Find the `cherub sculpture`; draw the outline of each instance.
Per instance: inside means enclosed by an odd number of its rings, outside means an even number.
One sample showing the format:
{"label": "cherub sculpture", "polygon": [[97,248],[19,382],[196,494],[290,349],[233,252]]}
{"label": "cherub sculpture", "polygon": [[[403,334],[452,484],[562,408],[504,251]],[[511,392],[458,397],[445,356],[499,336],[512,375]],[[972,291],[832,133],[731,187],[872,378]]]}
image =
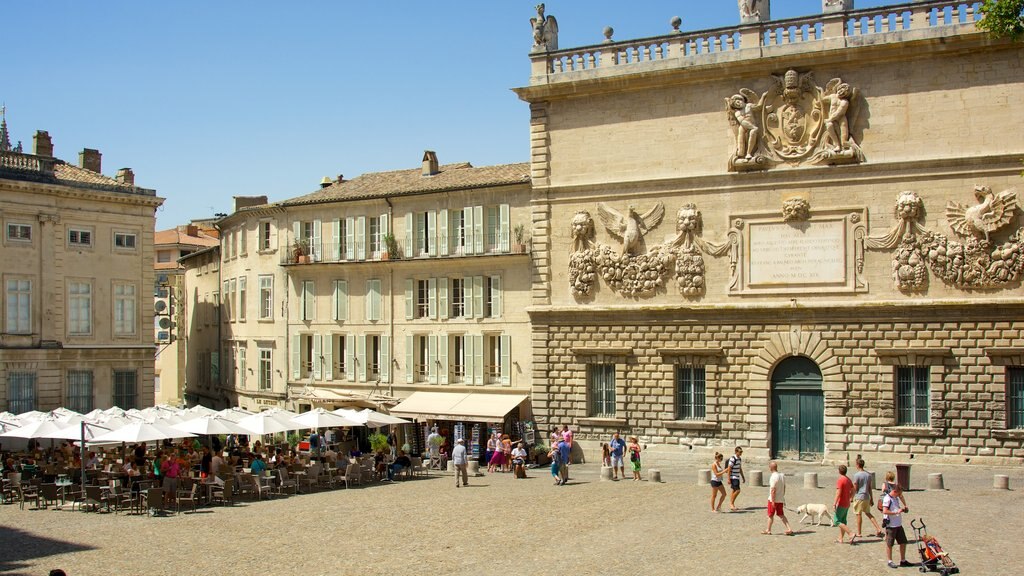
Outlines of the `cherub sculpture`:
{"label": "cherub sculpture", "polygon": [[1016,189],[1010,189],[995,195],[991,188],[986,186],[975,186],[974,191],[975,196],[979,203],[974,206],[967,206],[955,201],[949,201],[946,208],[946,216],[953,231],[962,236],[967,237],[973,236],[988,239],[989,233],[994,232],[1011,221],[1017,206]]}
{"label": "cherub sculpture", "polygon": [[759,147],[760,130],[755,119],[756,114],[761,108],[762,104],[758,99],[757,94],[748,88],[741,88],[738,93],[726,99],[729,115],[730,124],[736,129],[736,141],[735,158],[749,161],[753,159],[757,152]]}
{"label": "cherub sculpture", "polygon": [[581,252],[592,248],[594,244],[593,240],[594,236],[594,223],[591,215],[588,211],[580,210],[573,217],[571,221],[571,253]]}
{"label": "cherub sculpture", "polygon": [[851,148],[851,140],[849,126],[849,121],[851,101],[856,97],[857,90],[837,77],[827,83],[823,94],[821,98],[823,106],[827,112],[823,145],[835,151],[840,152]]}
{"label": "cherub sculpture", "polygon": [[534,46],[534,51],[553,51],[558,49],[558,25],[556,19],[552,16],[545,16],[545,4],[541,3],[536,6],[537,13],[537,17],[529,19],[533,30]]}
{"label": "cherub sculpture", "polygon": [[659,201],[648,211],[642,215],[638,215],[632,204],[628,206],[626,214],[624,215],[602,203],[597,204],[599,217],[610,234],[622,239],[622,255],[635,254],[644,235],[660,223],[664,215],[664,205]]}

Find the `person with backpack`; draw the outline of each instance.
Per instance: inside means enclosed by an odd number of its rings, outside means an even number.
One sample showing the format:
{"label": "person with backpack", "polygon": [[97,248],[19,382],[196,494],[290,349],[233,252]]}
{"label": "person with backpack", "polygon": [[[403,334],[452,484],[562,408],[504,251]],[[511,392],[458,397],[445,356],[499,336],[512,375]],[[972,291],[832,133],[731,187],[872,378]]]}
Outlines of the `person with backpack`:
{"label": "person with backpack", "polygon": [[746,483],[745,475],[742,469],[742,448],[737,446],[734,453],[727,462],[726,472],[730,480],[730,484],[732,491],[730,497],[730,510],[735,511],[739,509],[735,506],[735,502],[741,490],[741,482]]}

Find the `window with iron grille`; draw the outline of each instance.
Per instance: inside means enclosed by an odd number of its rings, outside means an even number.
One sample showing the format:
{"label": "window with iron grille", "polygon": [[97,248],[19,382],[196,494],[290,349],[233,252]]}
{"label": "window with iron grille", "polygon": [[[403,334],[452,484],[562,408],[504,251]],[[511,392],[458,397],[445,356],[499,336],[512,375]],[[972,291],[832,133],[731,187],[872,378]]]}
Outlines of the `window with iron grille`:
{"label": "window with iron grille", "polygon": [[897,368],[897,425],[910,426],[930,426],[929,412],[930,394],[930,387],[929,383],[930,373],[929,367],[908,367],[902,366]]}
{"label": "window with iron grille", "polygon": [[93,410],[93,372],[90,370],[70,370],[67,376],[67,408],[83,414]]}
{"label": "window with iron grille", "polygon": [[589,364],[587,368],[587,383],[590,399],[590,416],[599,417],[614,417],[616,413],[615,402],[615,364]]}
{"label": "window with iron grille", "polygon": [[1007,367],[1007,428],[1024,429],[1024,367]]}
{"label": "window with iron grille", "polygon": [[14,414],[18,414],[35,410],[36,388],[36,373],[32,372],[13,372],[8,372],[7,378],[8,384],[8,411]]}
{"label": "window with iron grille", "polygon": [[124,409],[137,408],[137,371],[133,370],[114,370],[113,404]]}
{"label": "window with iron grille", "polygon": [[704,420],[706,413],[705,368],[701,366],[676,366],[676,420]]}

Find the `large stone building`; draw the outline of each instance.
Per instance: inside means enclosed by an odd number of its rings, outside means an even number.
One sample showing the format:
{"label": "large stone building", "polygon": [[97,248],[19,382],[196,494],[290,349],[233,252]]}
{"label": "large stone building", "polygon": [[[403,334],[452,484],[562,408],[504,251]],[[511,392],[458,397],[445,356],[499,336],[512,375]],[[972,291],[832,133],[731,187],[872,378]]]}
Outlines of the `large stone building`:
{"label": "large stone building", "polygon": [[533,398],[539,421],[578,427],[578,438],[596,440],[620,430],[668,453],[746,447],[752,455],[846,460],[856,453],[886,453],[899,458],[1018,462],[1024,457],[1024,237],[1019,199],[1024,108],[1011,104],[1024,90],[1024,46],[992,38],[974,27],[976,2],[930,1],[848,12],[853,2],[830,2],[826,15],[767,22],[767,1],[738,27],[555,50],[552,31],[537,19],[530,83],[516,91],[530,105],[534,275],[530,316],[533,333]]}
{"label": "large stone building", "polygon": [[[499,422],[510,412],[515,420],[528,414],[516,410],[528,396],[532,385],[529,317],[530,261],[522,231],[530,227],[528,164],[474,167],[467,163],[439,165],[435,153],[427,151],[418,169],[365,174],[353,179],[325,179],[318,191],[271,205],[264,199],[236,199],[236,211],[217,223],[223,239],[219,257],[220,353],[208,340],[202,352],[189,346],[190,364],[200,355],[222,358],[222,390],[216,406],[237,404],[249,409],[276,406],[302,410],[418,396],[405,408],[411,413],[440,418],[488,416]],[[217,283],[195,286],[204,276],[193,269],[213,273],[215,253],[196,253],[183,260],[188,270],[185,287],[191,301],[217,305]],[[203,398],[207,363],[202,360],[195,384],[190,369],[188,393]],[[200,331],[193,308],[190,338]],[[460,402],[467,413],[455,413],[453,405]]]}
{"label": "large stone building", "polygon": [[54,157],[50,134],[39,130],[34,137],[34,152],[30,154],[10,146],[5,121],[0,126],[0,219],[3,225],[0,265],[4,293],[0,350],[0,409],[16,413],[65,407],[83,412],[118,405],[124,408],[145,407],[153,403],[153,333],[149,319],[153,317],[153,237],[155,209],[162,203],[153,190],[137,187],[131,169],[120,169],[114,179],[102,175],[100,151],[83,149],[78,167]]}

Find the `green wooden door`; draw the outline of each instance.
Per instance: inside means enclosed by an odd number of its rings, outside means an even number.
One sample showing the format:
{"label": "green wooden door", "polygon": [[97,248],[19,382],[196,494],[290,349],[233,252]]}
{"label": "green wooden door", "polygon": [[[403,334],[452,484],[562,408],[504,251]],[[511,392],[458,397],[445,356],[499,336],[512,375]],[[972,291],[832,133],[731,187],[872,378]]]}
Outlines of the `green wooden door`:
{"label": "green wooden door", "polygon": [[815,460],[824,452],[824,407],[820,371],[814,362],[804,357],[790,357],[780,363],[772,374],[772,455],[778,458]]}

